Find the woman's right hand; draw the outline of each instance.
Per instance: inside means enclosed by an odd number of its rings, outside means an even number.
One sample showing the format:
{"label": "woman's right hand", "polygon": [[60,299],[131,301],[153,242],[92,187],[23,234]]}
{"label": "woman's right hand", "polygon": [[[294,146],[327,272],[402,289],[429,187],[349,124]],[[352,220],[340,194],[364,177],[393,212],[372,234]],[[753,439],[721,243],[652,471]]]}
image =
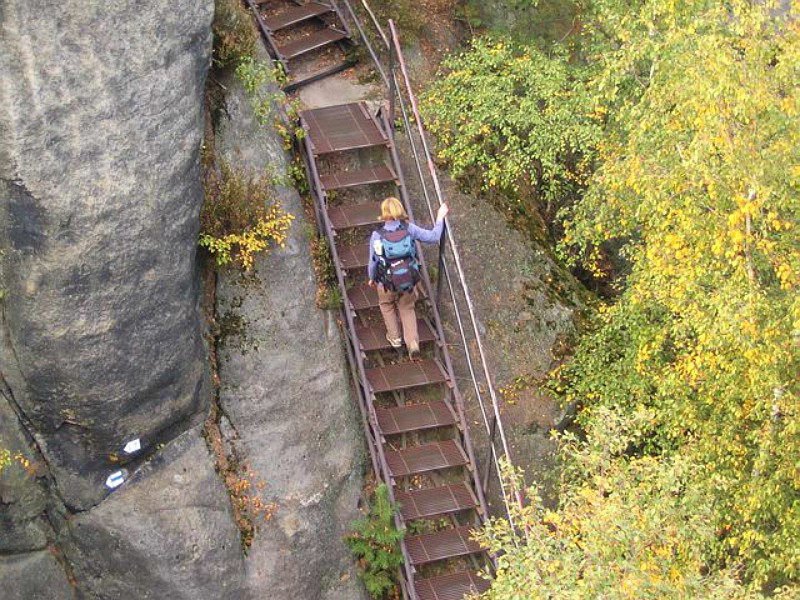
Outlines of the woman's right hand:
{"label": "woman's right hand", "polygon": [[449,212],[449,208],[446,203],[444,203],[440,205],[440,206],[437,213],[437,221],[444,219],[444,218]]}

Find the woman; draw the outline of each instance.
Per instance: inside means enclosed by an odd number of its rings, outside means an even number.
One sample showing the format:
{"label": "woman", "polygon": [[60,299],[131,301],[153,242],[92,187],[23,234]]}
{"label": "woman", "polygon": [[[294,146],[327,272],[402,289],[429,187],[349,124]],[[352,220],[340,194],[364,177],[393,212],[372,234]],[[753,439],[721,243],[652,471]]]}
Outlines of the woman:
{"label": "woman", "polygon": [[[427,243],[437,243],[441,238],[445,217],[449,210],[446,204],[442,204],[438,210],[435,226],[430,231],[408,222],[408,217],[400,200],[394,197],[387,197],[381,204],[381,220],[385,222],[382,228],[372,233],[370,241],[370,256],[368,266],[369,285],[377,288],[380,309],[387,329],[386,338],[393,348],[400,348],[404,339],[411,359],[416,360],[419,356],[419,342],[415,309],[417,294],[416,286],[412,285],[408,291],[398,291],[389,287],[383,274],[382,259],[386,255],[385,248],[390,244],[402,244],[403,231],[412,239]],[[398,312],[402,330],[402,339],[398,320]],[[379,281],[383,276],[384,282]]]}

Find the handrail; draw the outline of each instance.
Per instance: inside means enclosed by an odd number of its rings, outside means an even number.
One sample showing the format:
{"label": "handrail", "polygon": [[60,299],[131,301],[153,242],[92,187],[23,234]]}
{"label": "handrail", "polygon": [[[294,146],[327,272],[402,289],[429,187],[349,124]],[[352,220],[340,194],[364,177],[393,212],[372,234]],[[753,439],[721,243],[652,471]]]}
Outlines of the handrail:
{"label": "handrail", "polygon": [[360,36],[364,42],[367,49],[387,88],[390,87],[389,81],[385,72],[365,32],[364,31],[360,21],[353,10],[352,6],[348,0],[343,0],[350,16],[359,32]]}
{"label": "handrail", "polygon": [[[464,409],[464,402],[457,385],[454,385],[452,391],[459,417],[463,430],[464,444],[471,464],[477,466],[475,459],[468,426]],[[455,375],[442,326],[442,322],[438,308],[435,302],[431,302],[437,334],[443,345],[441,351],[444,359],[447,372]],[[481,486],[477,468],[473,472],[473,477],[478,498],[483,514],[488,515],[488,507],[486,503],[484,491]],[[400,189],[409,215],[413,221],[413,211],[405,184],[402,180],[402,171],[398,170],[398,174],[403,184]],[[422,268],[422,275],[424,283],[428,290],[429,297],[432,298],[432,291],[426,269]],[[383,114],[383,118],[385,127],[394,140],[394,133],[387,115]],[[400,164],[395,145],[393,142],[390,148],[395,164]],[[420,261],[424,266],[424,256],[420,253]]]}

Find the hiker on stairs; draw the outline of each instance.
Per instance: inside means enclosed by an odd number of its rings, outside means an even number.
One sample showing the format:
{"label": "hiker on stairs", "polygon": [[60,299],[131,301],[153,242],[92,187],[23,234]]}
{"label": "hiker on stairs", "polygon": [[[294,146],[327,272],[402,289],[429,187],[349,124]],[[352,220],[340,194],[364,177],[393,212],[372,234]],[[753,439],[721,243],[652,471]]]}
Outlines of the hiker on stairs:
{"label": "hiker on stairs", "polygon": [[[411,360],[419,359],[419,342],[415,309],[415,304],[418,294],[417,285],[420,280],[419,265],[415,240],[426,243],[438,243],[441,237],[445,217],[449,210],[446,204],[440,205],[433,229],[429,230],[410,223],[402,203],[396,197],[387,197],[381,204],[381,220],[385,222],[382,228],[373,232],[370,241],[370,256],[368,266],[369,286],[377,286],[380,310],[387,330],[387,339],[393,348],[401,348],[404,339]],[[402,328],[402,339],[398,320],[398,313]]]}

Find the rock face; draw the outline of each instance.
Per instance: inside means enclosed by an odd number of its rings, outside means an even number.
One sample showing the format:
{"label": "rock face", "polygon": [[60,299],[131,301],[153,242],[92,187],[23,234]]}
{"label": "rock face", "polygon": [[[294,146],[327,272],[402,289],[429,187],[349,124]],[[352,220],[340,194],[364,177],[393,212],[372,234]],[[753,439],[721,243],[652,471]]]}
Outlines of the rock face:
{"label": "rock face", "polygon": [[38,551],[9,557],[0,557],[0,583],[4,592],[3,598],[7,600],[70,600],[74,598],[73,590],[64,576],[64,571],[50,552],[46,551]]}
{"label": "rock face", "polygon": [[[211,393],[198,304],[199,290],[195,255],[201,199],[199,154],[203,124],[203,87],[209,63],[213,1],[202,0],[155,3],[73,0],[39,3],[5,0],[0,5],[0,447],[22,457],[0,472],[0,594],[14,600],[115,599],[246,600],[251,597],[345,599],[362,597],[342,538],[347,522],[356,516],[361,485],[360,428],[349,397],[338,329],[314,307],[314,279],[303,229],[295,225],[289,247],[257,265],[263,283],[241,305],[262,348],[245,356],[234,354],[223,364],[222,408],[227,415],[223,432],[265,487],[263,496],[280,507],[272,522],[264,523],[245,559],[231,505],[200,431]],[[232,117],[223,137],[227,156],[255,167],[286,162],[279,136],[256,124],[238,87],[229,104]],[[221,278],[221,301],[230,303],[243,292],[234,278]],[[104,484],[109,473],[124,468],[127,480],[111,493]],[[285,206],[302,218],[299,196],[286,188]],[[139,437],[143,449],[128,457],[123,446]]]}
{"label": "rock face", "polygon": [[[283,208],[297,216],[286,247],[256,262],[258,284],[241,285],[238,275],[224,272],[218,279],[218,315],[235,312],[246,326],[245,353],[228,344],[219,358],[221,381],[220,404],[231,425],[227,429],[238,454],[264,486],[262,500],[278,504],[273,520],[262,525],[247,558],[247,584],[254,593],[268,589],[270,599],[312,598],[323,600],[353,600],[364,596],[343,540],[348,523],[359,516],[357,506],[362,486],[363,446],[359,416],[350,395],[340,334],[332,313],[321,311],[315,307],[315,280],[308,247],[309,241],[300,199],[294,189],[278,189]],[[271,130],[258,125],[239,84],[226,80],[228,120],[224,119],[217,133],[217,149],[234,166],[262,172],[267,164],[285,173],[287,162],[281,139]]]}
{"label": "rock face", "polygon": [[195,253],[200,202],[199,151],[202,128],[202,91],[209,60],[212,1],[184,1],[143,5],[132,0],[112,3],[80,0],[40,3],[6,0],[0,8],[0,249],[6,342],[0,350],[0,369],[15,405],[44,454],[64,501],[71,509],[84,510],[99,502],[107,492],[102,483],[115,465],[108,459],[133,438],[141,437],[146,448],[190,426],[192,418],[205,410],[209,389],[197,305]]}
{"label": "rock face", "polygon": [[[205,415],[210,391],[198,304],[199,290],[195,258],[200,202],[199,153],[203,124],[203,88],[209,61],[213,4],[210,0],[161,3],[77,1],[36,3],[8,0],[0,4],[0,368],[0,447],[30,461],[27,471],[18,460],[0,472],[0,595],[4,598],[37,599],[189,598],[211,600],[243,597],[244,563],[229,500],[196,425]],[[122,463],[133,476],[110,497],[104,481]],[[131,459],[121,451],[132,438],[141,438],[142,450]]]}
{"label": "rock face", "polygon": [[238,532],[234,526],[230,502],[216,473],[198,427],[182,434],[152,460],[141,468],[115,493],[94,509],[71,519],[69,527],[74,543],[68,548],[68,555],[75,569],[76,579],[85,595],[91,598],[116,599],[141,598],[185,600],[238,600],[243,598],[244,564]]}

